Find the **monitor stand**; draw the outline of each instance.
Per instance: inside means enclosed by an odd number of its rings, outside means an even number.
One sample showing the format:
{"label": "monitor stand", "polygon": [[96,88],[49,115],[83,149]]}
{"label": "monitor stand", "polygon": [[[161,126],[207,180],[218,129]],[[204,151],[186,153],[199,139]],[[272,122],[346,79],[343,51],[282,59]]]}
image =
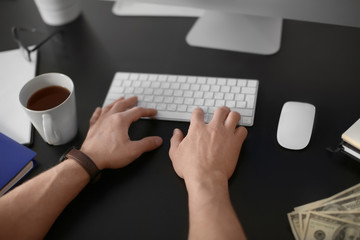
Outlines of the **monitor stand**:
{"label": "monitor stand", "polygon": [[215,11],[206,11],[196,22],[188,34],[186,38],[187,43],[191,46],[201,47],[225,50],[258,54],[267,55],[273,54],[279,51],[280,47],[281,38],[282,22],[282,18],[274,18],[241,14],[237,13],[223,13]]}

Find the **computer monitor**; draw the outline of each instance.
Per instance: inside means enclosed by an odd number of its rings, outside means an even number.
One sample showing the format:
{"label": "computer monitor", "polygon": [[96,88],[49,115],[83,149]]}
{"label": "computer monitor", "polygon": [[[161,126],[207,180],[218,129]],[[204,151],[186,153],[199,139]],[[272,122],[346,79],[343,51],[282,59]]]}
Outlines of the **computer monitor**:
{"label": "computer monitor", "polygon": [[268,55],[273,54],[279,51],[281,44],[281,36],[283,19],[288,19],[346,26],[353,27],[360,27],[360,0],[124,0],[127,1],[135,1],[204,9],[204,13],[196,22],[186,37],[188,44],[192,46],[202,47],[226,50],[251,53]]}

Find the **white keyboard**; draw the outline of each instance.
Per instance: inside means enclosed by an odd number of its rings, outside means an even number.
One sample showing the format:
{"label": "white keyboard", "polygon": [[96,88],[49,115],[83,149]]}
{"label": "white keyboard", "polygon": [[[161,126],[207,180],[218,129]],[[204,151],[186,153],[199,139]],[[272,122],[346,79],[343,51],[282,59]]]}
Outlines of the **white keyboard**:
{"label": "white keyboard", "polygon": [[205,122],[209,122],[216,109],[221,106],[227,106],[233,111],[237,111],[242,115],[238,125],[247,126],[252,126],[254,121],[256,103],[258,88],[258,80],[253,80],[232,78],[194,76],[174,75],[143,73],[117,72],[114,77],[104,102],[103,106],[107,105],[122,96],[126,98],[133,96],[138,96],[138,106],[158,109],[158,114],[153,118],[161,120],[182,121],[189,122],[191,114],[195,107],[199,107],[203,109],[204,113]]}

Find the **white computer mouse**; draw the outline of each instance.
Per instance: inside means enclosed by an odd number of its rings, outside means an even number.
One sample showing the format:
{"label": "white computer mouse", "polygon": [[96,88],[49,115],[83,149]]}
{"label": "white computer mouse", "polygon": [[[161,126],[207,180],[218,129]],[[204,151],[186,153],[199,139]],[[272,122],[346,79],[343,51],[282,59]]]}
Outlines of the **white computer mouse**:
{"label": "white computer mouse", "polygon": [[278,125],[277,136],[277,140],[280,145],[285,148],[293,150],[300,150],[306,147],[310,141],[311,136],[315,117],[315,106],[311,104],[307,103],[299,102],[286,102],[283,106],[280,116]]}

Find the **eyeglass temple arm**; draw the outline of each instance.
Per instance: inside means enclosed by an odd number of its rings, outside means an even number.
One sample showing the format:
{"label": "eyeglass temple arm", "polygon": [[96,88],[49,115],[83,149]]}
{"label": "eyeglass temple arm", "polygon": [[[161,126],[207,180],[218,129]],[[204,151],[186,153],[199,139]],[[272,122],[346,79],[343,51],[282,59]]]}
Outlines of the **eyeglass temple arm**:
{"label": "eyeglass temple arm", "polygon": [[36,50],[42,46],[44,44],[51,38],[55,35],[61,32],[60,30],[58,31],[56,31],[52,33],[38,44],[30,51],[34,51]]}
{"label": "eyeglass temple arm", "polygon": [[[38,31],[34,28],[28,29],[29,28],[16,27],[12,27],[12,32],[15,40],[21,45],[22,45],[21,40],[20,42],[18,34],[17,29],[24,31],[34,32]],[[55,31],[52,33],[38,44],[32,49],[30,50],[26,50],[31,52],[36,50],[42,46],[44,44],[51,38],[55,35],[61,32],[61,30],[57,30],[59,31]]]}

